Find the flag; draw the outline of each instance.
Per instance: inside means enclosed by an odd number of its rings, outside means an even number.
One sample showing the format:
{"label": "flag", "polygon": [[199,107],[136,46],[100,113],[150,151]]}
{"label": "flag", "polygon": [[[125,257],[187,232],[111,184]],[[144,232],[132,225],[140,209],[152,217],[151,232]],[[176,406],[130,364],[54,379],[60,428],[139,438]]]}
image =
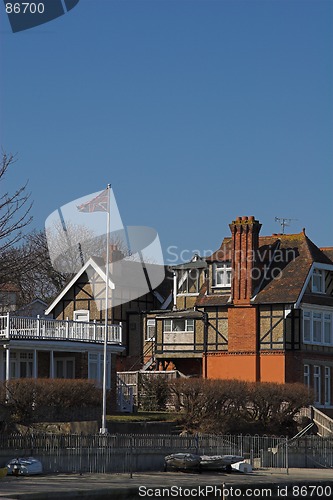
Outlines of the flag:
{"label": "flag", "polygon": [[82,204],[78,206],[77,207],[80,212],[90,213],[100,211],[108,212],[109,202],[109,189],[107,188],[91,200]]}

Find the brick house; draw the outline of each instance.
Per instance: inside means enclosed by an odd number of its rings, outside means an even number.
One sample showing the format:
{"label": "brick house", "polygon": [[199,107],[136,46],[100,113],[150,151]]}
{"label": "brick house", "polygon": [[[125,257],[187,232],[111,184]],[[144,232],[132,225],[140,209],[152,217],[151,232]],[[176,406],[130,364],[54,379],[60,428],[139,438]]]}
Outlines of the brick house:
{"label": "brick house", "polygon": [[172,311],[159,311],[146,315],[145,340],[154,339],[156,365],[161,369],[175,368],[186,374],[214,378],[286,383],[291,382],[303,382],[314,389],[316,405],[320,407],[332,407],[333,345],[333,248],[318,248],[307,236],[304,231],[298,234],[274,234],[270,236],[259,236],[261,225],[254,217],[239,217],[230,224],[231,236],[225,238],[217,251],[205,259],[195,255],[191,262],[174,266],[174,306]]}

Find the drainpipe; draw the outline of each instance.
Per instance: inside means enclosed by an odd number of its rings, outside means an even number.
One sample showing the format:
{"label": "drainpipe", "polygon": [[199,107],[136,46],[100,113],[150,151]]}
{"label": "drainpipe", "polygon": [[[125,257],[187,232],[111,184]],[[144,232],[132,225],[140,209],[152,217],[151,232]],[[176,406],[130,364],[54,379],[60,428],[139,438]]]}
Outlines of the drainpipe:
{"label": "drainpipe", "polygon": [[173,310],[176,310],[177,308],[177,275],[176,271],[174,271],[173,276]]}
{"label": "drainpipe", "polygon": [[207,312],[203,312],[204,332],[204,378],[207,379],[207,353],[208,335],[208,316]]}

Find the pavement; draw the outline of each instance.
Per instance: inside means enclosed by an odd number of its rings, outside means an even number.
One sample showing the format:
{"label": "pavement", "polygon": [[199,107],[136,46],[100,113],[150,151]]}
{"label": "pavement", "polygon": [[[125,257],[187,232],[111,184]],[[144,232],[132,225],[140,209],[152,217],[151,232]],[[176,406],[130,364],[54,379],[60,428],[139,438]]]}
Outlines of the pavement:
{"label": "pavement", "polygon": [[85,500],[103,499],[126,500],[145,498],[155,499],[172,497],[187,498],[263,498],[279,499],[284,498],[333,498],[333,469],[290,469],[288,474],[284,471],[278,471],[272,469],[258,471],[248,474],[234,472],[230,474],[222,473],[198,473],[168,472],[134,473],[131,478],[129,474],[58,474],[20,477],[10,476],[0,479],[0,496],[1,500],[10,499],[34,500],[81,498]]}

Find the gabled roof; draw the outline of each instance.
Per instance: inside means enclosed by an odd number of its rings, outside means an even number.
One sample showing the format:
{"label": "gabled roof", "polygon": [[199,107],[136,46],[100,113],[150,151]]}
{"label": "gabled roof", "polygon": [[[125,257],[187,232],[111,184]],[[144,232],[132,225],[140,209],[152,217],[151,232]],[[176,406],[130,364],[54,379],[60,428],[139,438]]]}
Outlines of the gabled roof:
{"label": "gabled roof", "polygon": [[[115,289],[119,291],[119,297],[121,298],[121,294],[126,292],[126,296],[130,298],[128,294],[131,290],[140,294],[132,298],[137,298],[149,292],[148,287],[147,277],[157,280],[158,278],[157,272],[160,271],[161,275],[161,266],[154,264],[145,263],[145,271],[140,261],[122,260],[114,263],[110,263],[111,267],[109,279],[109,288],[113,290]],[[106,267],[104,259],[97,257],[91,257],[72,279],[47,309],[44,314],[49,315],[55,307],[72,287],[83,274],[91,269],[97,273],[105,283],[106,281]],[[164,281],[154,288],[156,298],[162,305],[165,301],[165,298],[170,294],[170,290],[165,293]],[[142,281],[142,275],[146,272],[144,287]],[[113,271],[112,264],[117,266]],[[116,298],[114,298],[114,303],[118,304]],[[163,266],[163,271],[165,274],[165,266]],[[153,287],[153,282],[151,286]]]}
{"label": "gabled roof", "polygon": [[[82,275],[90,268],[97,272],[104,282],[106,282],[105,266],[104,260],[100,258],[95,257],[91,257],[72,279],[46,310],[45,313],[47,315],[51,313],[55,307],[71,288]],[[109,278],[109,288],[114,290],[115,285]],[[104,264],[104,270],[102,269],[101,264]]]}

